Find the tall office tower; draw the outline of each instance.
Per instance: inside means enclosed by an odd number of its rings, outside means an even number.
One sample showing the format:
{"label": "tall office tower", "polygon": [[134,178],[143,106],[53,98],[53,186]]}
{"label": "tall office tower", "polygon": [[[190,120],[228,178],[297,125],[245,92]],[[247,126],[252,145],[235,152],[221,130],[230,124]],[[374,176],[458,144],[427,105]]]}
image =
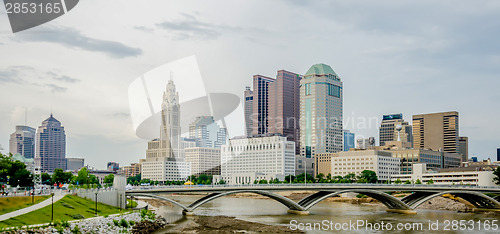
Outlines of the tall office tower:
{"label": "tall office tower", "polygon": [[[383,115],[383,119],[379,131],[379,145],[384,146],[386,141],[396,141],[409,142],[411,143],[413,139],[412,134],[412,126],[407,122],[403,121],[403,116],[400,112],[400,114]],[[400,140],[398,138],[398,131],[396,127],[399,125],[402,127],[399,133]]]}
{"label": "tall office tower", "polygon": [[247,86],[245,91],[244,94],[244,111],[245,125],[246,135],[247,137],[251,137],[253,129],[253,123],[252,119],[253,109],[253,91]]}
{"label": "tall office tower", "polygon": [[14,155],[16,154],[20,154],[26,158],[31,158],[32,160],[35,156],[35,140],[36,130],[33,128],[28,126],[18,125],[15,131],[10,135],[9,148],[9,152]]}
{"label": "tall office tower", "polygon": [[190,174],[191,167],[189,162],[184,162],[184,150],[182,146],[180,120],[180,112],[179,95],[176,91],[175,85],[173,81],[169,80],[164,93],[163,96],[161,115],[160,138],[148,142],[148,148],[146,152],[146,159],[141,165],[142,169],[142,178],[157,181],[174,181],[186,179]]}
{"label": "tall office tower", "polygon": [[226,128],[221,128],[214,120],[213,116],[198,116],[194,122],[189,125],[189,137],[195,140],[196,144],[195,147],[212,148],[219,148],[226,143]]}
{"label": "tall office tower", "polygon": [[367,148],[371,147],[375,146],[375,139],[374,137],[370,137],[368,138],[360,138],[356,140],[357,148],[360,149],[369,149]]}
{"label": "tall office tower", "polygon": [[84,158],[66,158],[66,170],[77,171],[84,167]]}
{"label": "tall office tower", "polygon": [[318,153],[332,153],[342,151],[343,145],[343,125],[342,121],[343,113],[343,101],[342,82],[338,76],[329,65],[321,64],[316,64],[311,67],[300,81],[300,141],[301,155],[309,158]]}
{"label": "tall office tower", "polygon": [[301,76],[291,72],[283,70],[279,70],[275,81],[269,84],[268,120],[268,133],[277,133],[288,138],[287,140],[295,142],[296,150],[296,154],[300,154],[300,148],[299,144],[300,140],[299,136],[300,128],[299,124],[300,114],[300,84]]}
{"label": "tall office tower", "polygon": [[35,165],[41,168],[41,171],[51,173],[57,168],[62,168],[60,169],[66,170],[66,137],[64,128],[58,120],[54,118],[52,114],[50,114],[50,117],[43,121],[41,126],[39,126],[36,135],[36,142],[35,146],[36,150],[35,157]]}
{"label": "tall office tower", "polygon": [[468,162],[468,137],[459,137],[458,142],[458,154],[462,155],[462,162]]}
{"label": "tall office tower", "polygon": [[355,148],[355,134],[350,132],[350,130],[348,130],[344,129],[343,132],[344,136],[343,141],[343,151],[348,151],[352,148]]}
{"label": "tall office tower", "polygon": [[146,158],[175,158],[181,156],[181,137],[179,96],[176,90],[175,85],[172,80],[169,80],[164,93],[163,98],[161,114],[160,139],[155,139],[149,142],[147,151]]}
{"label": "tall office tower", "polygon": [[420,148],[426,148],[434,150],[441,150],[445,152],[454,153],[458,153],[459,120],[459,113],[455,111],[447,112],[417,115],[413,115],[413,147],[417,149]]}
{"label": "tall office tower", "polygon": [[252,123],[252,135],[264,134],[268,133],[268,115],[269,93],[269,84],[275,81],[273,78],[267,77],[260,75],[254,75],[253,80],[253,104],[252,119],[251,117]]}
{"label": "tall office tower", "polygon": [[500,148],[497,148],[497,161],[499,161],[500,163]]}
{"label": "tall office tower", "polygon": [[115,172],[119,170],[119,163],[115,162],[108,162],[107,165],[107,170],[109,171],[113,171]]}

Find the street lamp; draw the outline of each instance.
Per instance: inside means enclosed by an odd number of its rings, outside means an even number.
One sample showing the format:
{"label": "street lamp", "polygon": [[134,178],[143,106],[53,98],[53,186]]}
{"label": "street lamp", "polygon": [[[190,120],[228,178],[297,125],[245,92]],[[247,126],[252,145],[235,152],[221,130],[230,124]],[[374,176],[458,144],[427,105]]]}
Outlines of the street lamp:
{"label": "street lamp", "polygon": [[[32,194],[32,204],[34,204],[34,181],[32,180],[33,181]],[[32,178],[32,174],[29,175],[30,179]]]}
{"label": "street lamp", "polygon": [[51,223],[53,223],[53,215],[54,211],[53,206],[53,200],[54,194],[52,191],[51,195],[52,199],[52,204],[51,219]]}
{"label": "street lamp", "polygon": [[97,204],[98,192],[95,192],[95,215],[97,218],[98,213],[97,210]]}

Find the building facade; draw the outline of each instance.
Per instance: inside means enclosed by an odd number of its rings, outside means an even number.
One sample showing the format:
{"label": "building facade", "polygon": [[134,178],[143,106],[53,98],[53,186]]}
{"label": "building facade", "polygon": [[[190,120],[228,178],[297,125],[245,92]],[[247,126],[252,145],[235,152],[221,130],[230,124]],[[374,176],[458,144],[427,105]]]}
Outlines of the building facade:
{"label": "building facade", "polygon": [[497,148],[497,161],[500,162],[500,148]]}
{"label": "building facade", "polygon": [[220,175],[221,161],[221,151],[219,148],[197,147],[192,148],[185,148],[185,161],[190,163],[191,167],[191,171],[192,175],[198,176],[202,174],[209,175]]}
{"label": "building facade", "polygon": [[461,163],[462,156],[458,154],[454,153],[449,153],[437,151],[426,149],[401,149],[397,150],[391,150],[387,152],[392,153],[392,157],[399,158],[401,159],[401,174],[411,174],[413,164],[418,163],[426,163],[427,168],[436,170],[441,168],[460,167]]}
{"label": "building facade", "polygon": [[468,137],[459,137],[458,144],[458,154],[462,155],[462,162],[467,162],[468,160]]}
{"label": "building facade", "polygon": [[455,111],[447,112],[427,114],[415,115],[413,117],[413,148],[421,148],[430,149],[438,151],[441,150],[448,153],[458,153],[459,143],[459,113]]}
{"label": "building facade", "polygon": [[66,158],[66,169],[72,171],[78,171],[82,168],[84,167],[84,158]]}
{"label": "building facade", "polygon": [[300,85],[301,75],[284,70],[278,70],[275,81],[269,84],[268,120],[268,133],[273,134],[280,134],[286,137],[290,141],[294,141],[296,146],[296,154],[300,154],[300,143],[299,138],[300,128],[299,124],[300,112]]}
{"label": "building facade", "polygon": [[35,141],[36,131],[34,128],[27,126],[19,125],[15,129],[17,130],[10,135],[9,146],[9,152],[14,155],[16,154],[20,154],[27,158],[33,159],[35,156]]}
{"label": "building facade", "polygon": [[268,133],[269,99],[269,84],[275,81],[275,79],[268,77],[260,75],[253,75],[253,98],[252,125],[252,135],[260,135]]}
{"label": "building facade", "polygon": [[39,126],[36,134],[35,153],[35,165],[41,168],[41,172],[53,173],[56,168],[60,168],[66,171],[66,137],[64,128],[58,120],[54,118],[51,113],[50,117],[43,121],[41,126]]}
{"label": "building facade", "polygon": [[244,108],[245,128],[247,138],[252,136],[253,126],[253,122],[252,118],[253,114],[253,91],[247,86],[244,93]]}
{"label": "building facade", "polygon": [[322,64],[316,64],[311,67],[300,81],[300,154],[309,158],[319,153],[328,153],[338,152],[343,150],[343,100],[342,81],[329,65]]}
{"label": "building facade", "polygon": [[[386,141],[394,141],[411,142],[413,141],[412,130],[412,126],[407,122],[403,121],[403,116],[400,112],[400,114],[383,115],[383,117],[379,131],[379,145],[384,146]],[[397,129],[398,124],[401,126],[401,130],[399,132]]]}
{"label": "building facade", "polygon": [[344,128],[343,133],[344,134],[343,141],[343,151],[348,151],[352,148],[355,148],[355,134],[350,132],[349,130],[345,130]]}
{"label": "building facade", "polygon": [[214,120],[213,116],[198,116],[194,122],[189,125],[189,138],[194,139],[196,143],[195,147],[212,148],[220,148],[222,144],[226,144],[226,128],[221,128]]}
{"label": "building facade", "polygon": [[119,163],[115,162],[108,162],[107,165],[107,167],[106,167],[108,171],[112,171],[114,172],[118,171],[120,167],[119,168]]}
{"label": "building facade", "polygon": [[295,175],[295,142],[286,140],[286,137],[278,136],[263,136],[265,137],[241,138],[232,138],[227,145],[223,145],[221,149],[221,173],[222,179],[228,183],[233,183],[231,175],[239,173],[259,173],[273,176],[276,179],[278,176]]}
{"label": "building facade", "polygon": [[360,138],[356,140],[356,144],[358,149],[366,149],[375,145],[375,139],[374,137],[370,137],[368,138]]}
{"label": "building facade", "polygon": [[414,183],[418,180],[423,184],[431,183],[438,185],[464,185],[487,186],[496,186],[493,182],[494,175],[492,171],[465,171],[443,172],[439,172],[428,170],[425,163],[420,164],[413,164],[412,174],[405,174],[397,175],[393,176],[393,181],[399,179],[403,184],[407,181]]}
{"label": "building facade", "polygon": [[[181,108],[179,102],[179,95],[176,90],[174,82],[170,79],[166,86],[166,90],[163,95],[160,130],[160,138],[148,142],[148,148],[146,152],[146,160],[141,163],[141,178],[160,182],[184,180],[190,175],[190,163],[184,161],[184,156],[183,141],[181,137],[180,114]],[[187,146],[195,141],[186,142]]]}
{"label": "building facade", "polygon": [[385,181],[390,180],[392,175],[400,174],[400,159],[392,157],[392,153],[378,150],[359,150],[357,151],[353,151],[333,153],[318,154],[315,159],[316,163],[315,173],[323,173],[324,175],[331,174],[332,177],[337,176],[341,176],[343,177],[349,174],[359,175],[363,170],[370,170],[376,173],[378,180]]}

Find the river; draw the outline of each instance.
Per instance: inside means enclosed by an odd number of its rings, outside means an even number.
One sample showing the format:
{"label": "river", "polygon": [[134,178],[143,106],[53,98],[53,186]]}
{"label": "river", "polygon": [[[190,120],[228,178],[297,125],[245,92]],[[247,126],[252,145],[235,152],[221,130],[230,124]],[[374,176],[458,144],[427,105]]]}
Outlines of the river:
{"label": "river", "polygon": [[[454,211],[417,210],[417,214],[408,215],[385,212],[385,206],[375,205],[354,204],[337,202],[322,201],[312,208],[309,215],[295,215],[287,213],[288,208],[276,201],[269,199],[265,199],[241,197],[222,197],[203,205],[195,210],[195,215],[212,216],[233,216],[241,220],[272,225],[286,225],[292,228],[300,228],[307,233],[328,233],[332,231],[347,231],[355,233],[385,233],[388,229],[394,231],[391,233],[441,233],[445,230],[445,233],[500,233],[500,226],[494,230],[500,216],[490,214],[458,213]],[[179,223],[185,221],[180,208],[164,206],[157,212],[166,218],[169,223]],[[195,195],[173,195],[168,197],[187,205],[203,196]],[[410,232],[403,229],[410,229]]]}

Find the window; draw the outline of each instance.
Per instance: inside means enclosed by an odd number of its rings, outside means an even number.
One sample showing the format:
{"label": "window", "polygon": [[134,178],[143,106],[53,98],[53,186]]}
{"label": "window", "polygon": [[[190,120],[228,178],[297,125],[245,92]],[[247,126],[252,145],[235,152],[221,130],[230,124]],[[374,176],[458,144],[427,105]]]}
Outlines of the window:
{"label": "window", "polygon": [[306,83],[305,86],[305,94],[306,96],[311,95],[311,84],[310,83]]}

